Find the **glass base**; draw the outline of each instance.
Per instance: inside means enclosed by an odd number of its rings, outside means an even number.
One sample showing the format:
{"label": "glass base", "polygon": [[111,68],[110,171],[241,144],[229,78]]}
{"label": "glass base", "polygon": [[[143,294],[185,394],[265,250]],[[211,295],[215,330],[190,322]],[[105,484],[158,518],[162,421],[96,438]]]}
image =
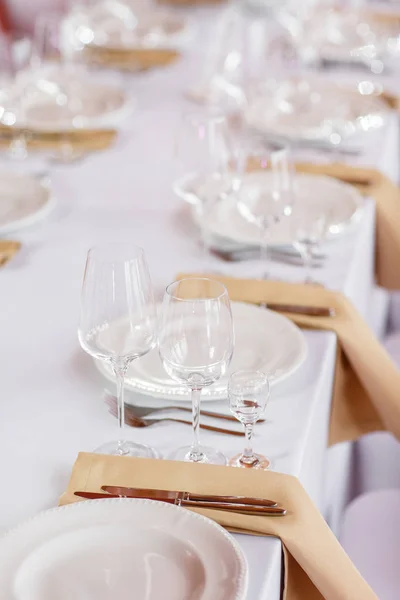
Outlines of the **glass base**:
{"label": "glass base", "polygon": [[95,453],[118,456],[125,456],[147,458],[160,458],[159,453],[151,447],[144,445],[128,441],[113,441],[102,445],[94,450]]}
{"label": "glass base", "polygon": [[168,459],[189,462],[212,464],[222,465],[226,465],[227,461],[226,457],[220,452],[210,447],[199,446],[199,454],[197,460],[192,454],[192,447],[188,446],[179,449],[168,455]]}
{"label": "glass base", "polygon": [[253,462],[249,463],[241,461],[243,454],[238,454],[228,461],[228,465],[230,466],[242,468],[270,470],[272,469],[272,464],[270,460],[264,456],[259,454],[255,454],[253,455],[255,459]]}

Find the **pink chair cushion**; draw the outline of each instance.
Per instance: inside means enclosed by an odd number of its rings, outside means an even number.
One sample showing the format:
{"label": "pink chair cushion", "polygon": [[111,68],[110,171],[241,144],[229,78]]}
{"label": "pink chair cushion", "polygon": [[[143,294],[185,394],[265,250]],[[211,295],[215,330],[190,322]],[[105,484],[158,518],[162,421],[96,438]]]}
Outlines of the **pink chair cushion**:
{"label": "pink chair cushion", "polygon": [[54,12],[55,11],[62,11],[66,4],[65,0],[3,0],[5,7],[7,11],[10,24],[13,31],[20,34],[32,33],[35,21],[38,15],[47,13],[46,11]]}
{"label": "pink chair cushion", "polygon": [[340,538],[340,542],[358,569],[377,595],[380,600],[399,600],[400,596],[400,490],[393,489],[376,491],[360,496],[349,505],[345,512]]}

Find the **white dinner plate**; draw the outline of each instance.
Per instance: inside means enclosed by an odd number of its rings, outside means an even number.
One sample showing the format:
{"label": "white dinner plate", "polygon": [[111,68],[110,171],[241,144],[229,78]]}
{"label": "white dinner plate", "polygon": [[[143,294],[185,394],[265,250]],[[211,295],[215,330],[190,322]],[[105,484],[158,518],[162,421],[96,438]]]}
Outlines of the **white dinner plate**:
{"label": "white dinner plate", "polygon": [[[42,68],[31,71],[26,71],[18,83],[0,90],[0,107],[4,106],[12,116],[14,104],[18,106],[21,93],[19,89],[24,88],[24,114],[17,114],[17,124],[23,124],[27,127],[41,131],[55,130],[59,131],[82,127],[87,128],[93,128],[112,127],[131,114],[134,103],[119,86],[80,75],[61,70],[55,65],[49,64]],[[3,116],[3,120],[7,121],[7,117]]]}
{"label": "white dinner plate", "polygon": [[313,80],[308,81],[293,79],[271,83],[260,87],[252,93],[253,98],[244,112],[246,122],[254,130],[264,135],[289,140],[328,140],[333,133],[340,131],[340,135],[353,135],[383,126],[388,107],[382,99],[374,95],[361,95],[359,91],[343,87],[332,82]]}
{"label": "white dinner plate", "polygon": [[[275,312],[249,304],[231,302],[235,334],[235,349],[229,371],[231,373],[240,369],[260,370],[271,376],[271,384],[275,385],[287,378],[299,368],[307,356],[307,343],[303,332],[287,318]],[[125,378],[125,388],[153,397],[186,402],[190,400],[190,392],[187,387],[176,382],[169,377],[164,369],[157,348],[145,356],[132,362]],[[228,374],[211,386],[203,389],[202,400],[216,400],[226,398]],[[109,364],[102,361],[94,361],[102,374],[112,381],[114,377]]]}
{"label": "white dinner plate", "polygon": [[134,3],[129,8],[129,3],[112,2],[106,1],[98,2],[88,7],[78,9],[73,9],[64,21],[65,40],[77,49],[86,45],[98,47],[117,49],[160,48],[179,48],[185,45],[191,37],[191,28],[189,20],[184,16],[161,8],[150,11],[141,9],[138,13]]}
{"label": "white dinner plate", "polygon": [[242,551],[232,536],[211,520],[182,508],[147,500],[111,499],[82,502],[44,512],[21,525],[0,539],[0,587],[2,600],[214,600],[245,600],[247,587],[247,565]]}
{"label": "white dinner plate", "polygon": [[[327,176],[296,173],[296,206],[302,206],[312,221],[315,210],[319,203],[323,203],[329,215],[328,230],[328,239],[336,239],[348,231],[351,225],[355,223],[361,216],[365,200],[353,186]],[[207,234],[218,238],[222,238],[239,244],[256,245],[260,243],[261,235],[259,227],[255,223],[248,221],[238,207],[239,196],[243,204],[249,205],[259,197],[262,190],[272,189],[273,177],[271,172],[255,172],[245,175],[241,189],[238,193],[216,203],[209,211],[204,226]],[[293,244],[295,231],[291,217],[285,217],[278,223],[271,226],[269,233],[270,246],[280,246]],[[198,186],[198,193],[201,197],[205,197],[209,194],[215,194],[215,186],[219,184],[227,188],[226,183],[212,180],[211,184],[206,182]],[[195,221],[199,219],[197,210],[193,210],[192,214]]]}
{"label": "white dinner plate", "polygon": [[31,225],[47,216],[54,206],[54,199],[48,186],[43,182],[33,176],[7,171],[1,171],[0,176],[0,234],[4,235]]}

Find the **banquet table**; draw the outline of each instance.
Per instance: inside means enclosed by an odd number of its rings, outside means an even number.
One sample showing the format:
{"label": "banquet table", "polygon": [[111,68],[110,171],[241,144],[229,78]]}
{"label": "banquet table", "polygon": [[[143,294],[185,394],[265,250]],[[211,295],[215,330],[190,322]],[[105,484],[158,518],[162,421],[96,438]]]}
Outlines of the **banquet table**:
{"label": "banquet table", "polygon": [[[158,298],[179,271],[255,276],[261,271],[259,261],[229,265],[199,252],[188,209],[173,195],[172,184],[177,171],[173,155],[174,136],[181,112],[196,109],[183,95],[201,69],[208,28],[219,9],[199,9],[194,12],[198,36],[179,62],[163,70],[153,71],[125,79],[126,86],[137,102],[132,116],[123,122],[116,147],[69,166],[52,166],[50,172],[56,202],[54,210],[44,221],[12,235],[24,244],[20,253],[0,274],[0,345],[1,367],[0,438],[2,492],[0,502],[0,528],[9,528],[39,511],[55,506],[66,486],[78,451],[89,451],[116,436],[116,420],[109,415],[102,399],[103,388],[113,389],[94,366],[93,360],[80,349],[77,337],[80,295],[86,252],[94,243],[124,239],[144,247]],[[272,459],[275,469],[298,477],[329,522],[336,529],[342,507],[349,493],[351,444],[344,444],[326,451],[335,359],[336,343],[334,333],[307,331],[308,357],[300,369],[274,391],[266,413],[266,422],[256,426],[255,447]],[[331,248],[327,262],[317,273],[323,283],[346,293],[377,332],[382,326],[386,311],[385,293],[375,290],[373,273],[375,204],[368,198],[362,218],[352,231]],[[281,589],[282,561],[280,540],[236,535],[248,561],[250,577],[249,600],[279,600]],[[397,181],[399,164],[398,115],[391,115],[385,128],[375,136],[355,163],[376,167]],[[171,423],[125,432],[129,438],[154,446],[164,455],[190,440],[190,427]],[[242,449],[243,440],[202,431],[202,441],[232,456]],[[271,276],[300,282],[303,269],[271,262]],[[227,411],[226,402],[217,402],[210,407]]]}

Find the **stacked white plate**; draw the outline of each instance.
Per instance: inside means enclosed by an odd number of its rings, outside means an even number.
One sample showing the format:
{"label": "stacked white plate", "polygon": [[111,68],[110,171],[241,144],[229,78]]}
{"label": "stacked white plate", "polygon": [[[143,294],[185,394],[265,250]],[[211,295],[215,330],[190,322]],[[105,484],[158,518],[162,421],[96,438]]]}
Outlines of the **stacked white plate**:
{"label": "stacked white plate", "polygon": [[331,135],[337,130],[341,136],[351,137],[355,134],[383,127],[388,107],[380,96],[362,94],[356,89],[349,89],[328,81],[290,79],[290,80],[270,82],[251,91],[249,104],[244,113],[247,124],[254,130],[270,137],[289,141],[302,140],[329,140]]}
{"label": "stacked white plate", "polygon": [[62,70],[59,65],[50,64],[38,69],[30,70],[20,75],[17,83],[4,87],[0,91],[0,110],[3,106],[10,117],[6,114],[2,116],[3,123],[8,123],[12,125],[15,118],[17,125],[43,131],[53,130],[60,131],[73,128],[97,128],[114,126],[132,112],[133,102],[119,86],[100,80],[89,78],[84,74],[80,74],[79,69],[73,70]]}
{"label": "stacked white plate", "polygon": [[76,600],[80,599],[115,600],[120,599],[145,600],[245,600],[247,588],[247,565],[243,554],[233,537],[211,520],[182,508],[147,500],[111,499],[109,500],[86,501],[41,513],[0,539],[0,584],[2,600]]}
{"label": "stacked white plate", "polygon": [[31,225],[47,216],[54,206],[54,199],[46,182],[29,175],[25,174],[14,173],[10,171],[4,171],[0,173],[0,234],[4,235]]}
{"label": "stacked white plate", "polygon": [[[232,307],[235,335],[235,349],[230,369],[230,373],[240,369],[261,370],[270,376],[272,385],[276,386],[295,372],[304,361],[307,355],[307,343],[303,332],[287,318],[275,312],[254,305],[232,302]],[[172,401],[190,402],[190,391],[187,387],[172,380],[165,371],[157,350],[153,351],[130,364],[125,380],[126,388],[150,397]],[[202,393],[202,400],[218,400],[227,398],[227,386],[228,374],[213,385],[205,388]],[[113,373],[109,364],[102,361],[96,361],[97,368],[110,380],[114,381]],[[113,339],[113,335],[108,331],[107,339]]]}
{"label": "stacked white plate", "polygon": [[[228,176],[222,179],[197,180],[190,184],[191,196],[201,198],[207,208],[207,217],[204,221],[203,226],[209,239],[213,239],[216,246],[223,241],[237,245],[256,246],[260,244],[261,234],[257,224],[246,219],[238,206],[239,200],[241,204],[248,205],[251,213],[251,205],[258,197],[272,189],[273,177],[271,172],[265,171],[245,174],[239,191],[233,194],[227,194],[226,190],[230,188]],[[347,233],[363,214],[364,199],[359,191],[350,185],[326,176],[296,173],[294,184],[296,192],[294,202],[300,206],[311,223],[315,218],[314,213],[322,204],[328,216],[327,228],[328,234],[327,239],[334,240]],[[270,246],[285,246],[293,244],[295,231],[291,217],[283,217],[280,222],[270,227],[269,236]],[[219,189],[223,190],[220,197],[227,196],[211,205],[207,203],[207,198],[217,198]],[[192,213],[194,220],[198,222],[198,212],[195,208]]]}

